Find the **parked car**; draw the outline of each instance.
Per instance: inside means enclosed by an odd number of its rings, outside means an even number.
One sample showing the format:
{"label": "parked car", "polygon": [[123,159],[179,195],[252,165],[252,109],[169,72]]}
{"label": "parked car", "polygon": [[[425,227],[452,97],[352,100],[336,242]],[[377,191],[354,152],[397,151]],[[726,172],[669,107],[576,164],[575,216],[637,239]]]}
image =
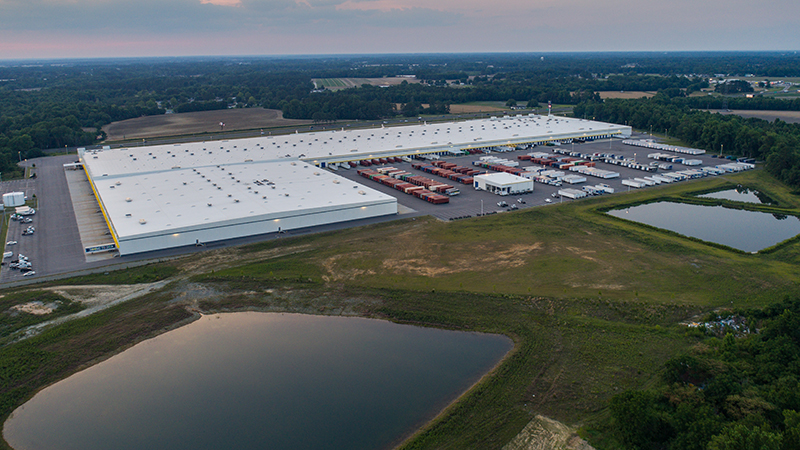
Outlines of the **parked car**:
{"label": "parked car", "polygon": [[507,207],[508,205],[509,204],[505,201],[501,201],[497,203],[498,208],[499,207]]}
{"label": "parked car", "polygon": [[24,273],[23,276],[33,276],[37,273],[35,271],[31,270],[31,271]]}

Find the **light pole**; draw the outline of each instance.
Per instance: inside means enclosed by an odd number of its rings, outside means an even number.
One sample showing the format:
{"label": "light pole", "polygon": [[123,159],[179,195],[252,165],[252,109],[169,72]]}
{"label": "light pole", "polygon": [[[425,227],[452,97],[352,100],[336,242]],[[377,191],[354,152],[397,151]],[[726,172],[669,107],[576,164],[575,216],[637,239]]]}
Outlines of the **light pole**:
{"label": "light pole", "polygon": [[485,215],[484,214],[483,199],[481,199],[481,216]]}

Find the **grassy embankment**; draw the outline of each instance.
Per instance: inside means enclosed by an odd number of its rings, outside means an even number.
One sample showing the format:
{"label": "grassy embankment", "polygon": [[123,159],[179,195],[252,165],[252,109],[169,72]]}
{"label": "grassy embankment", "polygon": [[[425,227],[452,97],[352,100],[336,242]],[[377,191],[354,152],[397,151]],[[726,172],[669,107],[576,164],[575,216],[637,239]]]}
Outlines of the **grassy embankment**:
{"label": "grassy embankment", "polygon": [[[498,448],[510,440],[537,412],[571,424],[589,424],[605,415],[606,400],[619,391],[649,385],[666,359],[689,348],[697,339],[677,322],[720,307],[764,305],[784,295],[798,293],[800,246],[796,241],[752,255],[613,218],[602,212],[609,208],[666,198],[681,199],[697,191],[742,184],[761,190],[780,203],[768,210],[799,215],[800,201],[785,188],[760,171],[563,204],[448,223],[428,219],[402,220],[373,226],[262,243],[221,254],[210,252],[159,266],[194,273],[159,292],[49,330],[32,339],[0,349],[0,412],[4,417],[39,388],[191,317],[188,307],[208,312],[241,310],[288,311],[322,314],[354,314],[428,326],[506,334],[515,341],[515,349],[494,373],[405,444],[403,448]],[[181,296],[200,287],[217,294],[193,300]],[[197,272],[205,259],[227,265],[209,264]]]}

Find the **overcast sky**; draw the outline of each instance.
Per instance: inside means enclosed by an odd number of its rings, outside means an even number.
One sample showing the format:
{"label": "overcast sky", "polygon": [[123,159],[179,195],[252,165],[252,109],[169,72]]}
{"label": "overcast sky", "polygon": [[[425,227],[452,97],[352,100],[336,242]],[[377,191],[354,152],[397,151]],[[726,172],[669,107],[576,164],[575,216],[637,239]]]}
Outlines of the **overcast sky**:
{"label": "overcast sky", "polygon": [[0,59],[39,58],[222,55],[342,54],[347,53],[516,52],[592,51],[761,50],[800,50],[800,1],[794,0],[699,0],[448,0],[0,0]]}

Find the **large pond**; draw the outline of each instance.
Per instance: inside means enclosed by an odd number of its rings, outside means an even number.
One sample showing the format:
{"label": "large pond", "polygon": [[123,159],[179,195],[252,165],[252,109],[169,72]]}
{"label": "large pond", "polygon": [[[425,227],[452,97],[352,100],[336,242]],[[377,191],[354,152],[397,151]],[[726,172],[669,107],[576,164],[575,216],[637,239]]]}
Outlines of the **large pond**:
{"label": "large pond", "polygon": [[4,427],[4,437],[14,448],[27,450],[48,449],[272,449],[379,449],[393,446],[442,410],[498,363],[512,347],[512,341],[502,336],[424,328],[368,319],[251,312],[205,316],[191,324],[139,344],[111,358],[44,389],[12,414]]}
{"label": "large pond", "polygon": [[748,203],[761,204],[770,204],[773,202],[767,196],[757,191],[746,188],[737,188],[735,189],[729,189],[700,195],[697,197],[706,198],[721,199]]}
{"label": "large pond", "polygon": [[772,214],[726,208],[719,206],[707,206],[668,202],[657,202],[608,212],[614,216],[646,224],[710,242],[721,244],[747,252],[755,252],[771,246],[800,234],[800,220],[794,216],[777,216]]}

